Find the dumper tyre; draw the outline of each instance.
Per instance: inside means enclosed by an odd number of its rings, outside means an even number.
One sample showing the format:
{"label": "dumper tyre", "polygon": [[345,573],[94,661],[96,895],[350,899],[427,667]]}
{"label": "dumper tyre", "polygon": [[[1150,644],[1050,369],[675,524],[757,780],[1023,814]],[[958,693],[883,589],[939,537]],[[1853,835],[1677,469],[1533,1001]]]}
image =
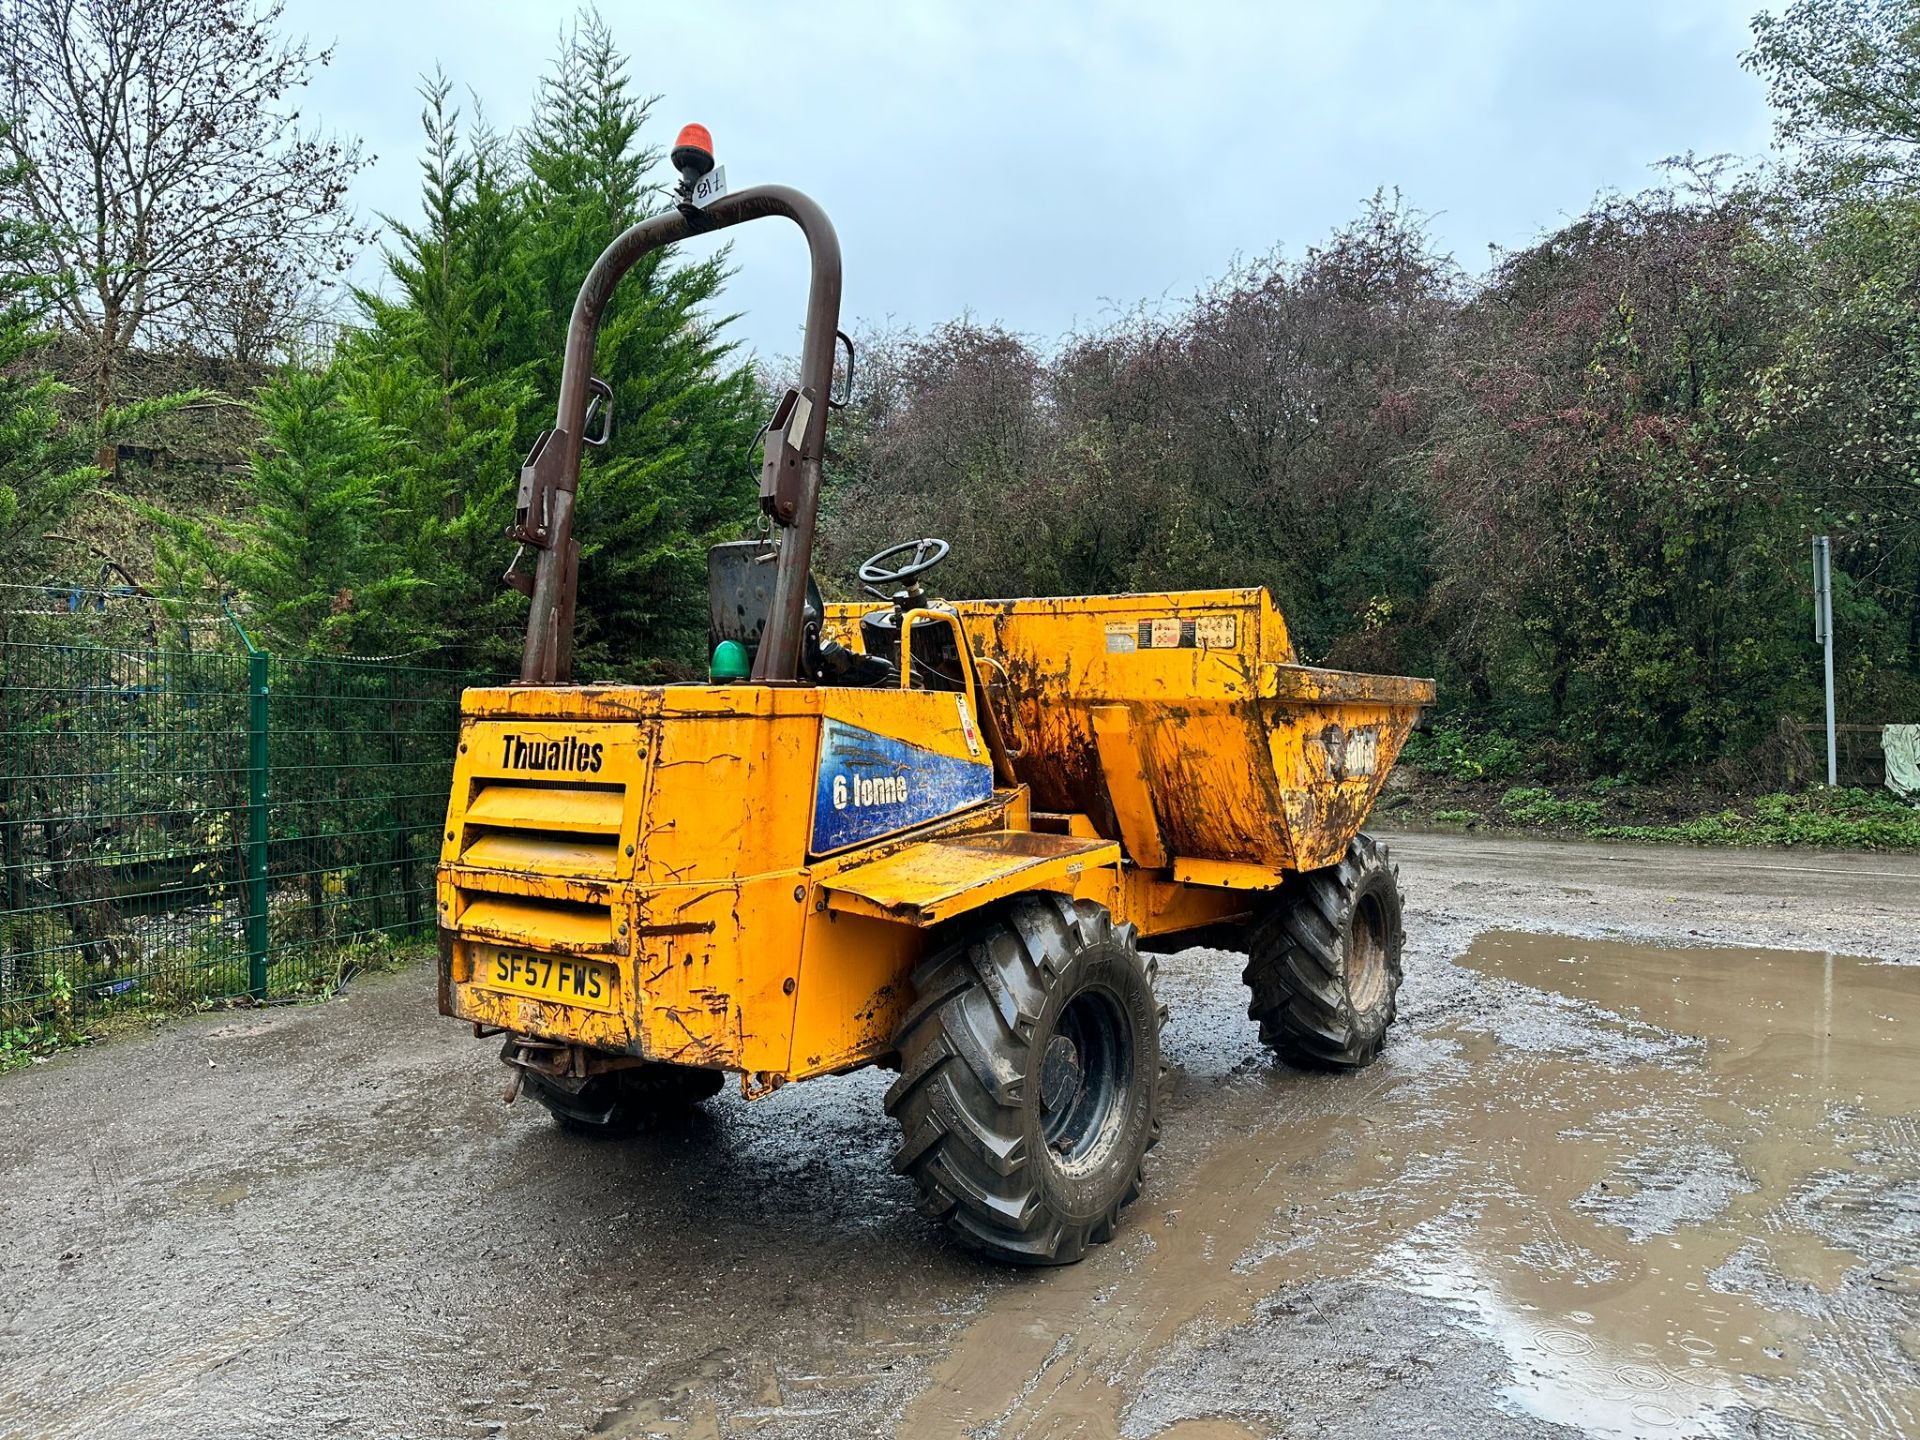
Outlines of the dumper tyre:
{"label": "dumper tyre", "polygon": [[627,1138],[685,1116],[693,1107],[719,1093],[725,1082],[724,1072],[651,1061],[639,1066],[612,1071],[588,1079],[577,1092],[531,1071],[526,1074],[525,1091],[548,1109],[560,1128],[571,1133],[601,1139]]}
{"label": "dumper tyre", "polygon": [[884,1103],[902,1129],[893,1167],[917,1185],[922,1211],[972,1248],[1000,1261],[1036,1265],[1073,1264],[1088,1245],[1111,1239],[1120,1209],[1140,1192],[1145,1154],[1158,1140],[1163,1074],[1159,1036],[1166,1013],[1154,996],[1155,961],[1139,952],[1132,925],[1115,925],[1105,908],[1050,893],[1019,897],[971,923],[914,971],[915,1001],[898,1034],[901,1070]]}
{"label": "dumper tyre", "polygon": [[1309,1069],[1356,1070],[1375,1059],[1396,1014],[1404,938],[1397,874],[1385,845],[1364,834],[1356,837],[1339,863],[1295,878],[1280,890],[1274,910],[1257,925],[1249,939],[1249,960],[1243,976],[1251,992],[1249,1014],[1259,1025],[1260,1039],[1290,1063]]}

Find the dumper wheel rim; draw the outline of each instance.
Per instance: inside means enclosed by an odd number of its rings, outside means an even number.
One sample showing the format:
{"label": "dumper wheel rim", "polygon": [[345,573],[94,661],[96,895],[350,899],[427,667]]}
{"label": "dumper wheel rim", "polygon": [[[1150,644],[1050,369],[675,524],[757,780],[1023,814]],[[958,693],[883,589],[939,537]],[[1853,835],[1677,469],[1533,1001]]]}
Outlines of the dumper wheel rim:
{"label": "dumper wheel rim", "polygon": [[1346,950],[1345,967],[1348,991],[1355,1009],[1370,1011],[1378,1007],[1392,983],[1389,971],[1387,930],[1378,894],[1368,893],[1358,899]]}
{"label": "dumper wheel rim", "polygon": [[1404,936],[1397,874],[1385,845],[1364,834],[1355,837],[1339,863],[1291,878],[1280,890],[1269,914],[1255,926],[1249,938],[1249,959],[1243,977],[1250,989],[1249,1017],[1259,1023],[1260,1039],[1291,1064],[1313,1069],[1354,1071],[1377,1057],[1397,1012]]}
{"label": "dumper wheel rim", "polygon": [[1043,1054],[1040,1077],[1041,1129],[1047,1148],[1065,1166],[1076,1166],[1096,1157],[1103,1144],[1111,1139],[1112,1127],[1131,1079],[1134,1056],[1119,998],[1103,988],[1086,990],[1072,997],[1061,1012]]}
{"label": "dumper wheel rim", "polygon": [[524,1081],[526,1094],[547,1108],[558,1126],[569,1133],[599,1139],[627,1138],[684,1118],[692,1109],[720,1092],[725,1082],[724,1072],[658,1062],[649,1063],[592,1077],[577,1092],[529,1070]]}
{"label": "dumper wheel rim", "polygon": [[1160,1031],[1165,1013],[1153,994],[1154,963],[1138,951],[1132,926],[1114,924],[1104,908],[1049,894],[1024,896],[970,922],[915,969],[916,999],[898,1034],[902,1073],[886,1094],[886,1109],[902,1127],[893,1167],[919,1187],[921,1210],[970,1247],[1002,1262],[1039,1265],[1072,1264],[1089,1245],[1111,1239],[1120,1209],[1140,1192],[1145,1154],[1157,1140],[1162,1082]]}

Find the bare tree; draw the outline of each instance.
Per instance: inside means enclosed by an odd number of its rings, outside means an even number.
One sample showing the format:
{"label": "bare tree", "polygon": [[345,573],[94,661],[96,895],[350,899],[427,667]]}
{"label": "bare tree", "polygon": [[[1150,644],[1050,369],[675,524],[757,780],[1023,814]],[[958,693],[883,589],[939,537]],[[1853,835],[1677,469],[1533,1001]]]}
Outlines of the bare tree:
{"label": "bare tree", "polygon": [[171,338],[189,353],[252,367],[297,361],[313,348],[310,336],[338,324],[326,277],[313,278],[300,268],[263,260],[256,265],[238,269],[220,290],[195,300],[177,327],[170,326]]}
{"label": "bare tree", "polygon": [[343,269],[359,236],[345,201],[348,182],[362,164],[358,144],[303,130],[292,98],[332,55],[276,36],[282,5],[241,0],[0,0],[0,124],[18,171],[0,191],[0,201],[43,226],[71,283],[63,287],[62,316],[90,350],[95,409],[103,415],[116,400],[121,363],[143,331],[181,338],[236,302],[259,308],[261,288],[317,283]]}

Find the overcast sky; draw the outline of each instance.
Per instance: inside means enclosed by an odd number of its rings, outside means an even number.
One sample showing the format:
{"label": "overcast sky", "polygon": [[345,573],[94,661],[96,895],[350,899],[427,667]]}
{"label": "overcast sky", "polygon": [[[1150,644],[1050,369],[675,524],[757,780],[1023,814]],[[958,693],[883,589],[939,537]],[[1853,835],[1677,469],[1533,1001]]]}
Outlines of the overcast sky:
{"label": "overcast sky", "polygon": [[[664,145],[687,119],[707,124],[732,188],[776,180],[810,192],[835,220],[846,261],[846,320],[923,326],[967,311],[1046,340],[1146,301],[1182,299],[1242,254],[1303,249],[1349,218],[1375,189],[1398,187],[1464,267],[1483,270],[1490,245],[1519,246],[1583,208],[1598,191],[1646,186],[1659,159],[1684,151],[1760,155],[1770,139],[1762,86],[1738,66],[1755,0],[1433,0],[1336,0],[1332,3],[975,3],[730,0],[606,0],[599,8],[631,58],[635,86],[660,95],[650,138]],[[356,206],[410,218],[417,212],[418,77],[438,63],[503,126],[525,120],[536,81],[571,11],[561,6],[469,0],[288,0],[286,27],[338,48],[308,107],[335,129],[362,137],[379,159],[358,181]],[[792,226],[763,221],[733,232],[738,273],[727,292],[748,341],[769,354],[795,350],[805,288],[804,247]]]}

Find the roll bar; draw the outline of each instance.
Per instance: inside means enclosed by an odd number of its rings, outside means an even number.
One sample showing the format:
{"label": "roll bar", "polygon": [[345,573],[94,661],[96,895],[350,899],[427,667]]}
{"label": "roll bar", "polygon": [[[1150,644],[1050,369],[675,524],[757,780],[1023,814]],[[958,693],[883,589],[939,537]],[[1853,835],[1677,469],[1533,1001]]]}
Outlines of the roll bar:
{"label": "roll bar", "polygon": [[636,224],[613,240],[591,267],[576,299],[568,331],[555,428],[540,435],[523,466],[511,537],[539,552],[533,576],[507,575],[531,600],[520,678],[522,684],[564,684],[570,682],[579,549],[573,535],[574,503],[591,401],[599,384],[591,374],[597,332],[607,304],[620,279],[646,254],[689,237],[765,217],[783,216],[798,224],[810,247],[811,273],[798,389],[784,398],[767,435],[760,504],[781,531],[771,609],[751,673],[754,683],[798,680],[808,574],[813,546],[842,287],[841,260],[837,237],[822,208],[789,186],[761,186],[722,196],[701,209],[686,203]]}

